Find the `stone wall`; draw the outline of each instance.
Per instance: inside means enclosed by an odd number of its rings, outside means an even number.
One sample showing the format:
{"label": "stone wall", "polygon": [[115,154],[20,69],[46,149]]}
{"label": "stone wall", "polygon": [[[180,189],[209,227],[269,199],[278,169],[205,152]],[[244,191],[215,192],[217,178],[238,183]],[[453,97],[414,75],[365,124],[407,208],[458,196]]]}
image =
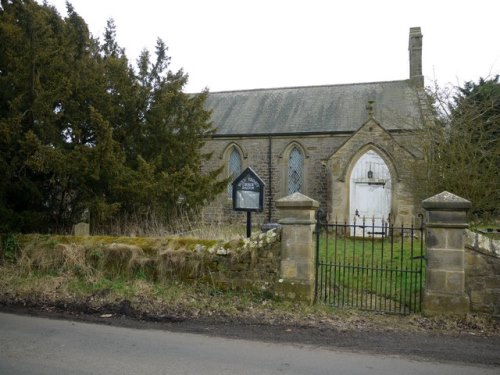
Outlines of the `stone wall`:
{"label": "stone wall", "polygon": [[[227,243],[220,243],[209,248],[203,245],[197,245],[195,250],[174,250],[160,253],[157,259],[158,267],[162,272],[162,278],[175,279],[190,282],[197,282],[201,281],[213,286],[224,290],[233,289],[240,289],[251,290],[273,294],[280,275],[280,260],[281,256],[280,233],[276,229],[263,233],[254,233],[250,239],[231,241]],[[234,242],[239,242],[235,246]]]}
{"label": "stone wall", "polygon": [[465,233],[465,289],[470,298],[471,311],[489,313],[500,317],[500,240],[495,240],[479,233],[475,233],[468,230]]}
{"label": "stone wall", "polygon": [[204,266],[201,274],[206,280],[224,288],[241,288],[255,290],[288,299],[306,301],[312,303],[314,299],[315,279],[315,239],[313,235],[316,222],[316,211],[320,203],[298,192],[277,200],[276,204],[280,211],[279,223],[281,228],[255,234],[249,239],[244,240],[243,251],[226,251],[224,247],[220,247],[211,251],[217,257],[210,257]]}
{"label": "stone wall", "polygon": [[206,265],[205,276],[206,281],[224,289],[243,289],[274,294],[275,286],[279,279],[280,267],[280,241],[270,244],[263,244],[262,238],[254,237],[249,244],[249,250],[243,253],[230,253],[225,255],[223,251],[215,257]]}
{"label": "stone wall", "polygon": [[373,150],[384,160],[390,171],[392,183],[391,216],[394,223],[411,223],[416,214],[414,197],[410,188],[411,180],[411,163],[415,160],[416,156],[402,145],[409,142],[405,135],[394,135],[389,133],[374,120],[369,120],[332,155],[328,162],[329,175],[330,181],[329,185],[331,192],[328,196],[328,210],[329,222],[349,217],[349,204],[350,174],[357,160],[368,150]]}
{"label": "stone wall", "polygon": [[[269,222],[276,222],[280,212],[274,204],[277,200],[288,195],[286,190],[287,154],[292,145],[296,145],[305,153],[304,170],[304,188],[301,193],[319,202],[321,212],[332,214],[332,204],[338,205],[333,201],[342,195],[343,202],[348,202],[348,195],[343,188],[335,185],[337,176],[332,179],[332,165],[330,161],[333,155],[352,137],[354,133],[334,133],[318,135],[284,135],[268,137],[264,136],[246,137],[219,137],[208,140],[203,151],[212,154],[212,159],[204,164],[204,172],[227,166],[228,151],[235,145],[242,151],[243,161],[242,170],[250,166],[261,178],[266,183],[264,205],[264,212],[254,215],[253,220],[256,225]],[[356,132],[356,141],[351,146],[350,153],[355,153],[368,144],[379,144],[381,149],[389,155],[399,174],[393,206],[397,208],[397,213],[409,218],[414,212],[413,198],[407,188],[408,169],[407,164],[414,156],[401,145],[408,143],[408,134],[389,134],[379,126],[379,132]],[[217,199],[209,204],[203,211],[203,220],[208,222],[241,223],[245,222],[245,213],[232,211],[232,200],[223,192]],[[345,209],[341,212],[344,219],[348,213]],[[377,141],[380,132],[384,138]],[[225,168],[222,176],[228,176]]]}
{"label": "stone wall", "polygon": [[315,229],[316,219],[316,212],[319,206],[318,202],[300,193],[296,192],[286,197],[280,199],[275,203],[280,209],[281,216],[279,222],[282,226],[281,261],[280,284],[277,285],[276,294],[282,297],[310,302],[314,302],[315,280],[316,275],[315,268],[315,256],[316,252],[315,239],[313,235]]}
{"label": "stone wall", "polygon": [[205,283],[213,287],[224,289],[242,289],[273,293],[280,276],[281,238],[278,228],[263,233],[255,232],[250,239],[238,237],[228,241],[183,237],[122,237],[100,236],[64,236],[29,234],[11,236],[13,250],[7,260],[0,245],[0,264],[5,260],[12,262],[18,257],[20,267],[41,273],[68,272],[96,274],[111,280],[117,278],[125,280],[139,277],[151,281],[161,283],[169,280]]}
{"label": "stone wall", "polygon": [[428,315],[441,314],[457,314],[461,315],[471,312],[478,312],[491,314],[500,317],[500,240],[495,240],[478,233],[473,233],[467,229],[466,212],[471,208],[471,202],[445,191],[423,201],[422,205],[425,210],[426,218],[426,245],[427,249],[426,278],[423,303],[423,312]]}
{"label": "stone wall", "polygon": [[425,235],[426,249],[426,277],[422,308],[424,314],[429,315],[449,314],[456,315],[463,315],[470,311],[470,300],[465,290],[464,249],[464,232],[467,227],[466,214],[472,205],[469,201],[444,190],[443,192],[421,202],[425,212],[426,231]]}
{"label": "stone wall", "polygon": [[[225,166],[225,152],[227,148],[234,144],[238,145],[243,151],[243,169],[250,167],[256,172],[265,183],[264,213],[254,214],[254,223],[259,224],[267,222],[276,222],[279,212],[275,205],[277,200],[287,195],[285,183],[287,168],[287,157],[286,152],[291,144],[296,144],[305,153],[304,168],[304,189],[302,193],[320,202],[322,207],[326,207],[327,195],[327,172],[325,161],[348,137],[344,135],[327,135],[323,136],[274,136],[270,142],[268,137],[236,138],[215,138],[207,142],[204,151],[213,153],[212,159],[203,166],[206,171]],[[245,218],[244,213],[236,213],[232,211],[232,201],[227,197],[228,193],[224,192],[202,212],[206,221],[244,222]],[[268,161],[271,148],[271,163],[270,168]],[[226,169],[223,175],[227,175]]]}

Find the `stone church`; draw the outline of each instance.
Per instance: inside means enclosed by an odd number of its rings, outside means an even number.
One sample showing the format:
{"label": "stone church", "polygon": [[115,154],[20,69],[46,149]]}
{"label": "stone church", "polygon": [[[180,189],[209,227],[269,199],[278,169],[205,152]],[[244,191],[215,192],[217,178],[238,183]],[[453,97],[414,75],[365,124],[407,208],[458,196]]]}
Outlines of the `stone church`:
{"label": "stone church", "polygon": [[[420,155],[415,139],[414,130],[422,125],[428,114],[422,71],[422,35],[419,27],[409,29],[409,79],[394,81],[318,86],[263,89],[210,93],[206,105],[211,110],[215,133],[207,140],[204,151],[213,153],[212,159],[203,166],[206,171],[223,166],[225,175],[234,179],[247,167],[251,167],[265,183],[264,212],[255,215],[254,223],[260,224],[277,221],[276,200],[298,191],[320,202],[320,214],[330,222],[337,220],[350,221],[357,217],[366,217],[398,223],[411,221],[418,210],[411,191],[411,165]],[[227,190],[205,208],[203,215],[204,221],[241,222],[245,220],[244,213],[232,211],[232,188],[230,184]]]}

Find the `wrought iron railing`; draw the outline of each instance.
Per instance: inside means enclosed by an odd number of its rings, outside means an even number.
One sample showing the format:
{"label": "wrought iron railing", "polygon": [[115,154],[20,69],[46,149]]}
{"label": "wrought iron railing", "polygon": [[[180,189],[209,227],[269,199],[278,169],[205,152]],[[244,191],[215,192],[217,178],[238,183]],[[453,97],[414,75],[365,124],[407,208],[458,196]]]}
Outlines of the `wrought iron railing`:
{"label": "wrought iron railing", "polygon": [[375,220],[367,219],[360,219],[355,223],[318,223],[316,231],[317,248],[316,255],[316,301],[340,307],[352,307],[361,309],[406,314],[420,311],[424,276],[424,235],[423,224],[420,217],[420,223],[411,225],[377,224]]}

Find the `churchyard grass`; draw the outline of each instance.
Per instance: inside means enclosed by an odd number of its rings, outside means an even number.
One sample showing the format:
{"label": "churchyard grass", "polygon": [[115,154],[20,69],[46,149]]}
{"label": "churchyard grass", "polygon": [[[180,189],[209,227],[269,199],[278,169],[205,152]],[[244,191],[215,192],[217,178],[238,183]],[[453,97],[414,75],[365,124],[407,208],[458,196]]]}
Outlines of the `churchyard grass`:
{"label": "churchyard grass", "polygon": [[401,312],[409,306],[420,303],[420,298],[415,297],[420,295],[424,273],[419,273],[425,267],[425,261],[422,256],[423,246],[421,239],[402,236],[381,238],[364,238],[330,235],[321,234],[317,262],[318,280],[319,288],[322,292],[319,298],[325,302],[336,305],[343,305],[365,309]]}

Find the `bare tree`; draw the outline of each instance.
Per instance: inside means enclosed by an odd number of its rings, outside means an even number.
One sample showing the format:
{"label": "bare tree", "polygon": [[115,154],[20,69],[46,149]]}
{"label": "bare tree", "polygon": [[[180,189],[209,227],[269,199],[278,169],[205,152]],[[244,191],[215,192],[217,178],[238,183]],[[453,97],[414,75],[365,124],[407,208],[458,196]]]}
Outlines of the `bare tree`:
{"label": "bare tree", "polygon": [[498,76],[492,79],[480,79],[478,83],[468,82],[462,87],[442,88],[436,85],[428,89],[429,102],[433,109],[433,115],[417,133],[416,138],[423,153],[423,159],[417,162],[413,169],[414,179],[414,191],[418,200],[446,190],[470,200],[473,205],[471,213],[473,219],[488,220],[498,217],[500,206],[500,145],[499,141],[500,129],[500,86]]}

